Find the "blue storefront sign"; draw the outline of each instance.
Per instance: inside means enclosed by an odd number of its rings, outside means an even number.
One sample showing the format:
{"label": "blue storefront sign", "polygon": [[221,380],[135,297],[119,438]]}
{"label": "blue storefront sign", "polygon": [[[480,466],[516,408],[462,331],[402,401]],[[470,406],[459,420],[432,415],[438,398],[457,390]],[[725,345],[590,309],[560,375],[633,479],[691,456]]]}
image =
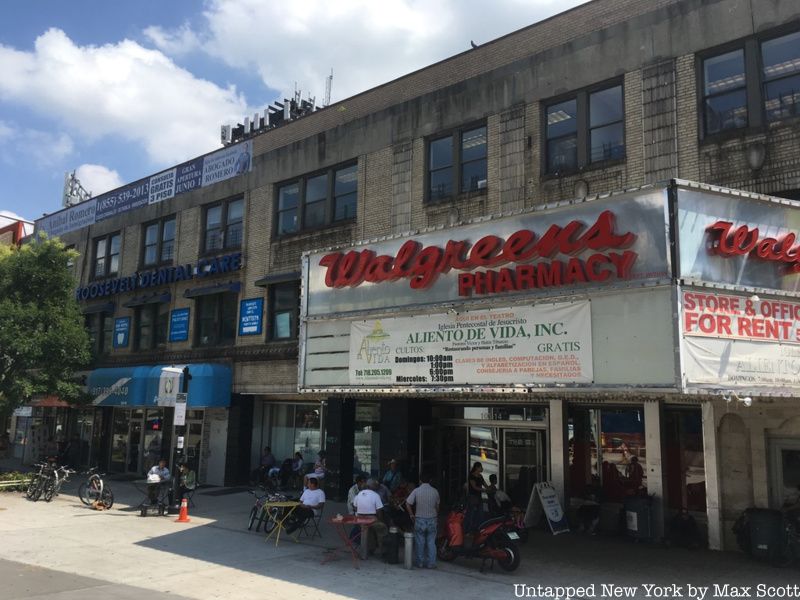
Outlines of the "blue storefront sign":
{"label": "blue storefront sign", "polygon": [[171,311],[169,338],[169,342],[175,342],[188,341],[189,337],[189,318],[190,308],[184,308],[182,309],[175,309]]}
{"label": "blue storefront sign", "polygon": [[252,335],[260,335],[262,332],[263,298],[256,298],[241,300],[240,305],[239,330],[239,336]]}
{"label": "blue storefront sign", "polygon": [[128,346],[129,342],[129,336],[131,319],[129,316],[115,319],[113,346],[115,348],[123,348]]}

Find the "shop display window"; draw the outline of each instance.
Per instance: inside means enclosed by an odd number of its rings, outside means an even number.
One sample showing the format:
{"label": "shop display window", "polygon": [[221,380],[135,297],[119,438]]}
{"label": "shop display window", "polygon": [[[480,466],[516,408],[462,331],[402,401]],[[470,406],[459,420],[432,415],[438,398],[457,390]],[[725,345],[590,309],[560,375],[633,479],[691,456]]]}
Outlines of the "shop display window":
{"label": "shop display window", "polygon": [[691,511],[705,512],[706,506],[705,471],[703,447],[702,420],[700,409],[668,409],[664,411],[665,445],[665,466],[668,507],[675,512],[685,507]]}
{"label": "shop display window", "polygon": [[353,470],[357,473],[362,473],[375,477],[380,476],[381,466],[379,460],[380,436],[380,403],[358,401],[356,405],[356,411],[354,428],[355,432],[355,444]]}
{"label": "shop display window", "polygon": [[639,408],[627,409],[595,409],[570,407],[568,421],[569,459],[569,490],[572,497],[583,497],[593,494],[599,495],[602,501],[621,502],[626,496],[647,493],[647,462],[643,410]]}

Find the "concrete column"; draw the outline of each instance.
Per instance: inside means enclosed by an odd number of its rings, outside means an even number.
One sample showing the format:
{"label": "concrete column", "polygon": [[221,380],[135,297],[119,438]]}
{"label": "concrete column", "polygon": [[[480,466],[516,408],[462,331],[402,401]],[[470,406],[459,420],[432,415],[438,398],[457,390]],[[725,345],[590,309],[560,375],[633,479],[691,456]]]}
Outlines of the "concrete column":
{"label": "concrete column", "polygon": [[749,430],[752,461],[753,494],[754,506],[761,508],[769,508],[769,478],[768,459],[766,441],[765,423],[763,418],[759,417],[751,418],[745,413],[743,415],[744,421]]}
{"label": "concrete column", "polygon": [[551,483],[557,492],[563,507],[566,507],[567,478],[568,462],[567,417],[567,403],[563,400],[549,400],[549,431],[550,477]]}
{"label": "concrete column", "polygon": [[707,509],[708,529],[708,541],[710,549],[722,550],[724,538],[722,530],[721,497],[721,491],[719,471],[719,457],[716,421],[714,411],[714,405],[712,401],[705,401],[701,404],[702,418],[703,444]]}
{"label": "concrete column", "polygon": [[647,475],[647,488],[648,494],[653,495],[652,514],[653,537],[657,540],[662,538],[664,534],[665,482],[663,464],[663,453],[661,424],[662,420],[662,406],[660,401],[646,401],[644,405]]}

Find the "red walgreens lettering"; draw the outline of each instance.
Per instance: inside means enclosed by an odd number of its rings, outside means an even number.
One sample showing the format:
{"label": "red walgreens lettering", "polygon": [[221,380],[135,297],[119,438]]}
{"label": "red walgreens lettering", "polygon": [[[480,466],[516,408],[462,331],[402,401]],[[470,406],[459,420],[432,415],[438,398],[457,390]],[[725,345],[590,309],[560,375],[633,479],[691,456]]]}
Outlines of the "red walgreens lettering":
{"label": "red walgreens lettering", "polygon": [[473,244],[465,240],[457,241],[449,240],[444,248],[437,246],[424,247],[411,239],[402,245],[395,256],[387,255],[376,256],[373,250],[338,252],[325,255],[318,264],[326,268],[325,286],[337,288],[358,286],[365,281],[375,283],[407,278],[412,289],[423,289],[432,285],[439,275],[451,270],[468,271],[481,267],[494,267],[509,263],[529,262],[537,257],[547,259],[559,254],[575,256],[586,250],[602,252],[612,249],[626,249],[637,239],[634,233],[615,234],[615,214],[607,210],[601,213],[593,224],[587,228],[583,222],[574,219],[564,226],[551,225],[538,241],[535,233],[529,230],[520,230],[510,235],[506,240],[494,235],[483,236]]}
{"label": "red walgreens lettering", "polygon": [[795,245],[797,238],[796,233],[789,233],[777,238],[769,237],[759,238],[759,231],[758,227],[750,229],[746,224],[735,228],[732,222],[720,220],[707,228],[711,241],[710,251],[725,257],[751,255],[763,260],[784,263],[787,268],[787,274],[800,272],[800,244]]}

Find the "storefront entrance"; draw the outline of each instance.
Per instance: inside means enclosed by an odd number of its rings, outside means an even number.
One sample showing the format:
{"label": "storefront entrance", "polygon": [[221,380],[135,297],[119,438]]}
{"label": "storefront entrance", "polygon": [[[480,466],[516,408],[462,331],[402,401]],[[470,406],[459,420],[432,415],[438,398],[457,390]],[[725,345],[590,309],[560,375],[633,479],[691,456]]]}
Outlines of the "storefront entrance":
{"label": "storefront entrance", "polygon": [[780,508],[787,504],[792,504],[800,502],[800,438],[773,438],[769,440],[770,462],[770,501],[773,508]]}
{"label": "storefront entrance", "polygon": [[165,429],[164,425],[165,409],[161,408],[149,409],[134,409],[114,408],[112,439],[110,459],[110,470],[114,472],[137,474],[143,474],[163,457],[169,459],[167,451],[169,447],[168,439],[165,440]]}
{"label": "storefront entrance", "polygon": [[462,419],[440,419],[435,426],[420,428],[421,464],[429,468],[434,464],[437,481],[444,503],[454,503],[464,497],[469,470],[475,462],[480,462],[483,468],[483,476],[488,485],[491,475],[496,476],[498,488],[504,490],[517,506],[526,506],[534,484],[548,479],[547,438],[546,412],[538,407],[451,408],[445,410],[451,414],[457,411]]}

